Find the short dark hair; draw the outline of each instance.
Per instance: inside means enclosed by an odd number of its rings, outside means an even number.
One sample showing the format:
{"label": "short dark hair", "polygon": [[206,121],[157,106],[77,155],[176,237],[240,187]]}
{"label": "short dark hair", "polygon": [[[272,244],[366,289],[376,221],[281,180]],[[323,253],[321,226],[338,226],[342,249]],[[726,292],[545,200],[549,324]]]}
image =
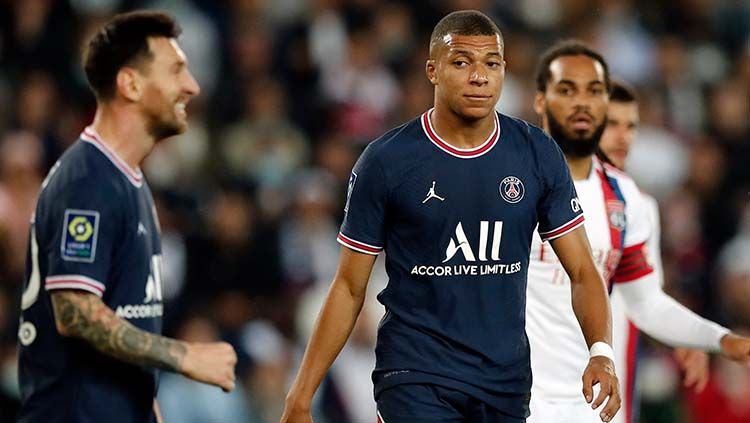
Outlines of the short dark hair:
{"label": "short dark hair", "polygon": [[544,92],[551,77],[550,64],[559,57],[583,55],[587,56],[601,64],[604,71],[605,85],[609,91],[611,87],[610,75],[608,65],[603,56],[585,43],[579,40],[573,39],[566,39],[558,42],[545,51],[541,56],[537,65],[536,76],[537,91]]}
{"label": "short dark hair", "polygon": [[631,85],[624,81],[615,78],[611,81],[612,86],[610,90],[610,101],[615,102],[627,103],[638,102],[638,96],[636,91]]}
{"label": "short dark hair", "polygon": [[116,84],[116,75],[123,66],[136,63],[144,59],[152,59],[153,55],[149,48],[148,37],[158,37],[177,38],[181,32],[180,27],[172,17],[162,12],[154,11],[134,11],[116,15],[95,33],[88,42],[83,57],[83,64],[88,82],[97,98],[105,100],[110,99],[114,96]]}
{"label": "short dark hair", "polygon": [[491,18],[481,12],[474,10],[463,10],[453,12],[445,16],[438,22],[434,28],[430,38],[430,50],[432,50],[432,46],[438,42],[442,42],[445,36],[449,34],[462,35],[499,35],[502,44],[503,38],[501,31]]}

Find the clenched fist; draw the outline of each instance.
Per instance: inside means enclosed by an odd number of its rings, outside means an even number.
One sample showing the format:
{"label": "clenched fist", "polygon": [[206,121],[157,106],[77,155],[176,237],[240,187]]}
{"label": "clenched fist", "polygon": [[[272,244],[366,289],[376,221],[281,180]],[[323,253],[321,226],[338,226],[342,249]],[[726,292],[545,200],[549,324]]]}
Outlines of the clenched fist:
{"label": "clenched fist", "polygon": [[182,374],[189,378],[201,382],[217,386],[226,392],[232,391],[235,386],[235,366],[237,362],[237,356],[232,346],[224,342],[212,342],[208,343],[196,342],[186,343],[186,352],[182,364]]}

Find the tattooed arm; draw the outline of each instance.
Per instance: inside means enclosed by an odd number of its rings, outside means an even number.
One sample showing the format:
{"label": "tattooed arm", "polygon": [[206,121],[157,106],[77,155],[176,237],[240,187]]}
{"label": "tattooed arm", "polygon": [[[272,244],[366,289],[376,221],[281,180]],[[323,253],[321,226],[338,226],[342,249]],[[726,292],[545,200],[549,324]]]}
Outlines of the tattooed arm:
{"label": "tattooed arm", "polygon": [[139,329],[118,316],[95,295],[83,291],[71,290],[55,290],[51,295],[57,330],[62,336],[79,338],[87,342],[103,354],[125,362],[144,367],[153,367],[180,373],[195,380],[218,386],[227,391],[234,388],[234,366],[236,362],[236,355],[232,347],[225,343],[189,343],[165,337]]}

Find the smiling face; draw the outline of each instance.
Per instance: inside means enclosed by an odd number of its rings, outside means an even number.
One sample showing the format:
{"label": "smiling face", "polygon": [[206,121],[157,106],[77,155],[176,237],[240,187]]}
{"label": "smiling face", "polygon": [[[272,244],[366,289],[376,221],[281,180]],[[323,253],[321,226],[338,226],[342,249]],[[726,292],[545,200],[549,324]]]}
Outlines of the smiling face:
{"label": "smiling face", "polygon": [[637,101],[628,102],[610,101],[607,114],[608,116],[606,128],[601,138],[600,147],[605,154],[618,168],[623,169],[631,146],[636,137],[639,124],[639,114]]}
{"label": "smiling face", "polygon": [[487,117],[493,112],[500,95],[505,74],[502,39],[499,35],[462,35],[448,34],[441,40],[433,43],[426,66],[427,77],[435,87],[435,105],[446,109],[465,120],[473,121]]}
{"label": "smiling face", "polygon": [[606,84],[605,71],[601,63],[587,55],[560,56],[550,63],[550,78],[544,92],[537,92],[535,100],[535,111],[542,116],[545,129],[558,143],[567,156],[584,157],[594,152],[605,128],[609,97]]}
{"label": "smiling face", "polygon": [[153,57],[143,67],[143,71],[139,72],[143,80],[143,93],[139,101],[142,114],[147,121],[146,126],[150,134],[157,140],[185,132],[187,125],[187,119],[186,106],[190,98],[199,93],[200,88],[188,69],[185,55],[178,45],[175,39],[160,37],[150,37],[148,41],[150,51]]}

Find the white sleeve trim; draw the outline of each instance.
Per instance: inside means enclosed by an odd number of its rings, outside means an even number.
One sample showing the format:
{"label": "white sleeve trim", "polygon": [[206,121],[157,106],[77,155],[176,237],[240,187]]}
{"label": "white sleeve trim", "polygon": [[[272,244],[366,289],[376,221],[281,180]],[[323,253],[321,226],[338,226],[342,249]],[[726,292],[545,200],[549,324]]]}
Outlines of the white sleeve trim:
{"label": "white sleeve trim", "polygon": [[58,275],[54,276],[50,276],[45,279],[45,288],[47,291],[59,289],[76,289],[90,292],[100,297],[102,297],[106,287],[104,284],[94,279],[81,275]]}
{"label": "white sleeve trim", "polygon": [[346,236],[342,233],[340,231],[337,237],[337,241],[341,244],[355,251],[367,254],[376,256],[382,251],[383,247],[375,246],[358,241]]}
{"label": "white sleeve trim", "polygon": [[625,302],[626,308],[626,313],[636,326],[650,336],[672,347],[681,347],[699,349],[706,351],[717,352],[721,349],[720,342],[723,337],[731,331],[709,320],[702,318],[667,295],[661,288],[656,274],[652,273],[627,284],[617,284],[614,289],[620,292]]}

